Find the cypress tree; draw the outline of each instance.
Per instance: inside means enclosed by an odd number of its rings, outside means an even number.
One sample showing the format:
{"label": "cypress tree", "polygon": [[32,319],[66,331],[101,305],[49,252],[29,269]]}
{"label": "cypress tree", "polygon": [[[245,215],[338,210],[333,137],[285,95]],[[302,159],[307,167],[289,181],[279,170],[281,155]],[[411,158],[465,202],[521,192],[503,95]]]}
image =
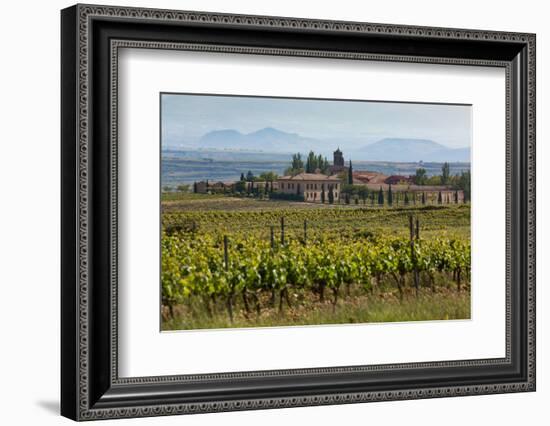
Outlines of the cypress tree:
{"label": "cypress tree", "polygon": [[426,203],[426,199],[425,194],[423,191],[421,201],[424,206]]}
{"label": "cypress tree", "polygon": [[458,191],[455,190],[454,198],[455,204],[458,204]]}
{"label": "cypress tree", "polygon": [[241,181],[245,181],[245,178],[244,173],[241,173],[240,179]]}
{"label": "cypress tree", "polygon": [[353,174],[352,163],[350,159],[350,162],[348,172],[348,184],[351,185],[353,184]]}
{"label": "cypress tree", "polygon": [[193,193],[197,193],[197,183],[196,180],[193,184]]}
{"label": "cypress tree", "polygon": [[438,204],[442,204],[442,195],[441,191],[439,191],[438,196]]}
{"label": "cypress tree", "polygon": [[409,193],[405,192],[404,199],[404,204],[407,205],[409,204],[409,199],[408,194]]}
{"label": "cypress tree", "polygon": [[442,167],[441,183],[444,185],[445,185],[448,183],[450,175],[450,167],[449,163],[445,162]]}
{"label": "cypress tree", "polygon": [[321,203],[325,204],[325,189],[323,184],[322,188],[321,197]]}
{"label": "cypress tree", "polygon": [[392,206],[393,202],[393,196],[391,184],[389,185],[388,194],[388,205],[391,206]]}
{"label": "cypress tree", "polygon": [[378,195],[378,204],[380,205],[384,205],[384,194],[382,188],[381,186]]}
{"label": "cypress tree", "polygon": [[334,195],[332,186],[329,186],[328,196],[328,200],[329,204],[333,204],[334,202]]}

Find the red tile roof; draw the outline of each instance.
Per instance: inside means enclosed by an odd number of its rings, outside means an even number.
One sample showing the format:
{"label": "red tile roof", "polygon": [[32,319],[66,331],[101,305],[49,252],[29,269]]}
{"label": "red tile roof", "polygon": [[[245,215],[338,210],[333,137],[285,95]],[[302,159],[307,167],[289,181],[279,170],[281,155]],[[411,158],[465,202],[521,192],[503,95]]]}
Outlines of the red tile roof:
{"label": "red tile roof", "polygon": [[300,173],[294,176],[282,176],[277,180],[290,181],[332,181],[337,182],[335,181],[340,181],[340,178],[333,176],[328,176],[323,174],[309,173]]}

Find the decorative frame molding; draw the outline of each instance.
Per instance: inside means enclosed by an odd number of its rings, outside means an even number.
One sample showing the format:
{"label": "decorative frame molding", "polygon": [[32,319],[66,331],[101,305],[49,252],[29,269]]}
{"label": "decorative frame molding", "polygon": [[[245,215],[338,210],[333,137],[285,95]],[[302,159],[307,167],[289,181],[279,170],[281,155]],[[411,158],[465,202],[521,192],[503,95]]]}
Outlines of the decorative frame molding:
{"label": "decorative frame molding", "polygon": [[[535,36],[531,34],[255,16],[81,5],[77,5],[62,11],[62,332],[62,414],[76,420],[81,420],[300,406],[528,391],[535,389]],[[117,91],[118,49],[123,47],[211,51],[246,54],[309,56],[342,59],[492,66],[506,68],[506,180],[507,209],[506,286],[506,358],[499,359],[289,370],[119,379],[117,365]],[[466,385],[453,385],[445,375],[454,369],[468,375],[474,368],[505,370],[507,379],[477,379]],[[291,46],[300,36],[312,32],[326,36],[338,49]],[[289,381],[283,391],[273,383],[279,377],[299,383],[298,376],[319,381],[315,390],[298,392]],[[405,382],[402,375],[408,371],[430,371],[435,385],[422,387]],[[204,30],[213,27],[225,30],[239,41],[226,44],[214,43],[204,35]],[[259,34],[269,31],[274,40],[270,47],[246,45],[247,29]],[[248,380],[251,386],[235,394],[223,393],[223,384],[235,379]],[[394,382],[379,388],[370,377],[380,373],[393,376]],[[168,397],[166,392],[186,387],[201,389],[197,394]],[[400,54],[398,46],[389,50],[389,43],[418,47],[419,55]],[[349,378],[349,385],[337,391],[329,391],[331,378]],[[179,40],[169,28],[189,29],[188,40]],[[254,397],[255,389],[264,389],[273,387],[268,397]],[[348,35],[349,48],[330,37]],[[354,50],[355,40],[367,41],[365,50]],[[138,37],[145,32],[158,35],[158,41]],[[139,30],[127,30],[125,24],[139,24]],[[453,47],[445,57],[439,45]],[[355,383],[364,376],[366,383]]]}

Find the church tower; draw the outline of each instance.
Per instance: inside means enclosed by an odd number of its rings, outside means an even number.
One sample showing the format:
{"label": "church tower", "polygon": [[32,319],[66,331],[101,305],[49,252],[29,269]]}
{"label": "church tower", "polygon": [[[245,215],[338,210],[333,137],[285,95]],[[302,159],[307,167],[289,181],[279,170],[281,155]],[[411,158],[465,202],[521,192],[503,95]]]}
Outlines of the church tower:
{"label": "church tower", "polygon": [[333,165],[336,167],[344,167],[344,158],[341,150],[338,148],[333,154]]}

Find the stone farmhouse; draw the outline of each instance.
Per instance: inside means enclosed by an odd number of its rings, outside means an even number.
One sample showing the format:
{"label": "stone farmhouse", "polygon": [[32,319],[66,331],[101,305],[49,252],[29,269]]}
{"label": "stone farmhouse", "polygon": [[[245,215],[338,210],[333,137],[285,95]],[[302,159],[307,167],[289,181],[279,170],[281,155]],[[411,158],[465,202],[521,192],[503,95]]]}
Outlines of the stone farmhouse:
{"label": "stone farmhouse", "polygon": [[279,193],[302,195],[305,202],[322,202],[322,200],[328,200],[329,192],[332,191],[334,202],[338,202],[340,195],[342,181],[337,176],[329,176],[319,173],[300,173],[294,176],[283,176],[277,180]]}
{"label": "stone farmhouse", "polygon": [[390,185],[392,190],[395,194],[408,192],[408,197],[414,199],[421,199],[423,193],[427,203],[437,203],[439,198],[439,193],[441,193],[442,203],[453,203],[457,201],[461,204],[464,200],[464,192],[461,190],[456,190],[449,186],[445,185],[415,185],[412,177],[397,175],[387,176],[381,173],[366,171],[353,172],[353,184],[364,186],[370,191],[378,191],[381,189],[385,192],[389,191]]}

